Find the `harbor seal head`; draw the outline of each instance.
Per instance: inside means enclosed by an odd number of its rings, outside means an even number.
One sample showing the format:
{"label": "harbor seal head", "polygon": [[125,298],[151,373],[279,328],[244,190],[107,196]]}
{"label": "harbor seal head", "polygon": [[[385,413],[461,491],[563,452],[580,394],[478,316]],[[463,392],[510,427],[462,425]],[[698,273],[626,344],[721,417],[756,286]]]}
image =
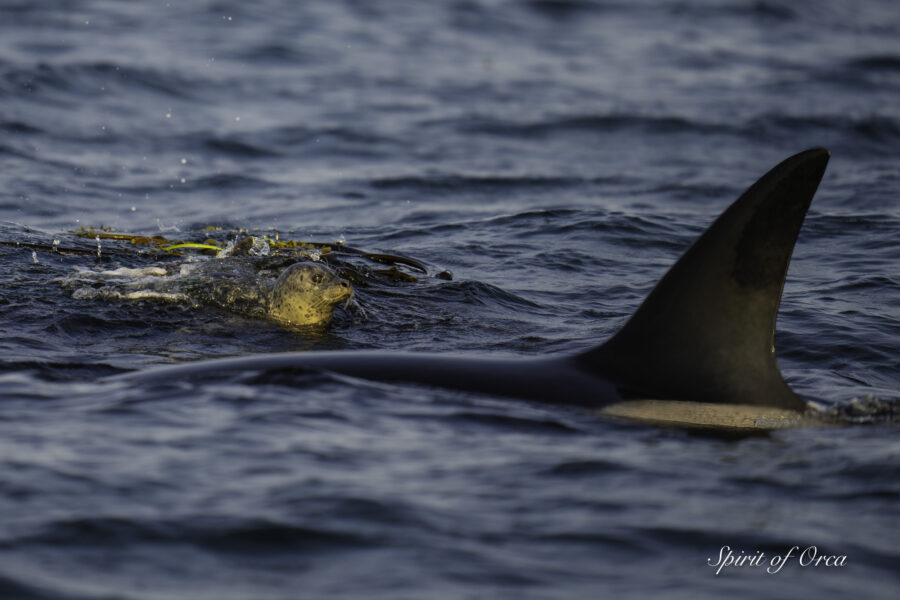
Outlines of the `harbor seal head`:
{"label": "harbor seal head", "polygon": [[284,270],[275,282],[269,304],[269,317],[288,326],[304,326],[325,325],[330,322],[335,306],[339,303],[350,298],[353,292],[350,283],[341,279],[330,269],[322,265],[306,263],[297,263]]}

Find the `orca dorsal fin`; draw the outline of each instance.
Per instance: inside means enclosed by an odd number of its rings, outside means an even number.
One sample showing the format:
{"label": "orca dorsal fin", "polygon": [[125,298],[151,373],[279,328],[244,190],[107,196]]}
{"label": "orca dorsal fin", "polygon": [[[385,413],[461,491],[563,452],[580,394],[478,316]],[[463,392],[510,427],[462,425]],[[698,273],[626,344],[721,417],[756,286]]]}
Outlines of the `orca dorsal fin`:
{"label": "orca dorsal fin", "polygon": [[802,222],[827,165],[829,154],[825,149],[812,149],[788,158],[759,179],[718,218],[668,271],[625,325],[609,341],[579,356],[593,370],[611,378],[626,396],[768,406],[802,410],[806,404],[785,383],[775,360],[774,341],[776,318],[789,262]]}

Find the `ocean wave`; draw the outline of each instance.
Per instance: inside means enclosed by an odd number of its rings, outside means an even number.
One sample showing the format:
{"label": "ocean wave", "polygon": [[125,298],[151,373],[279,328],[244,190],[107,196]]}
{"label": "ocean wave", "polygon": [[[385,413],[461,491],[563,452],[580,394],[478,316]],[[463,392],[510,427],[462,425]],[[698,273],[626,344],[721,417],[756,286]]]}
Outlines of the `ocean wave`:
{"label": "ocean wave", "polygon": [[193,92],[201,88],[211,86],[211,81],[204,86],[194,72],[190,76],[174,71],[163,71],[150,67],[136,67],[112,62],[56,63],[42,61],[31,67],[8,65],[0,71],[0,96],[22,96],[27,93],[28,97],[38,101],[59,101],[65,97],[67,103],[81,103],[86,98],[106,97],[111,93],[123,90],[135,90],[155,93],[171,99],[188,99],[194,96]]}
{"label": "ocean wave", "polygon": [[896,54],[871,54],[848,60],[844,64],[845,68],[853,70],[856,69],[879,72],[900,72],[900,55]]}
{"label": "ocean wave", "polygon": [[179,190],[184,193],[200,189],[219,190],[226,190],[230,193],[237,193],[249,190],[256,190],[273,187],[273,184],[263,179],[239,173],[217,173],[193,178],[187,178],[184,185]]}
{"label": "ocean wave", "polygon": [[212,136],[205,138],[203,143],[207,150],[217,153],[233,156],[239,158],[267,158],[276,157],[281,154],[272,148],[235,138],[227,138]]}
{"label": "ocean wave", "polygon": [[792,115],[770,114],[752,119],[742,128],[748,136],[754,134],[775,138],[787,138],[798,135],[806,135],[818,133],[832,137],[837,133],[847,138],[883,143],[894,143],[900,140],[900,121],[891,117],[875,115],[857,118],[840,115]]}
{"label": "ocean wave", "polygon": [[[341,526],[337,519],[332,519],[335,527],[328,528],[320,520],[317,526],[307,526],[267,519],[224,517],[198,515],[176,519],[172,518],[156,520],[120,517],[84,517],[46,522],[36,531],[4,539],[4,546],[14,545],[20,548],[43,546],[78,548],[97,547],[116,548],[147,544],[173,542],[207,548],[220,553],[250,553],[294,551],[319,552],[326,548],[358,548],[379,543],[377,539]],[[356,511],[357,516],[364,514]],[[341,506],[337,498],[336,505]]]}
{"label": "ocean wave", "polygon": [[588,183],[584,178],[525,175],[490,175],[436,174],[428,176],[409,176],[378,178],[368,181],[368,185],[377,189],[413,191],[432,194],[443,192],[513,190],[519,189],[580,187]]}
{"label": "ocean wave", "polygon": [[43,130],[34,124],[16,120],[10,120],[6,121],[0,121],[0,130],[13,134],[26,135],[31,135],[43,133]]}
{"label": "ocean wave", "polygon": [[814,139],[816,135],[831,138],[841,136],[851,143],[855,140],[890,145],[900,141],[900,121],[890,116],[878,114],[860,117],[830,114],[811,114],[767,113],[736,121],[720,120],[714,117],[702,118],[678,115],[663,115],[653,116],[638,114],[615,113],[611,114],[562,115],[545,119],[516,122],[497,117],[466,117],[447,124],[466,134],[533,139],[538,139],[574,133],[605,134],[632,132],[636,135],[697,135],[704,136],[725,135],[743,139],[760,139],[783,140],[796,139],[798,135]]}
{"label": "ocean wave", "polygon": [[693,132],[712,133],[727,132],[733,129],[725,125],[699,121],[685,116],[673,115],[649,115],[620,113],[602,114],[560,115],[546,119],[527,121],[513,121],[497,117],[465,117],[448,124],[463,133],[526,138],[539,138],[564,133],[580,132],[597,133],[607,133],[623,131],[632,131],[644,133],[668,133]]}

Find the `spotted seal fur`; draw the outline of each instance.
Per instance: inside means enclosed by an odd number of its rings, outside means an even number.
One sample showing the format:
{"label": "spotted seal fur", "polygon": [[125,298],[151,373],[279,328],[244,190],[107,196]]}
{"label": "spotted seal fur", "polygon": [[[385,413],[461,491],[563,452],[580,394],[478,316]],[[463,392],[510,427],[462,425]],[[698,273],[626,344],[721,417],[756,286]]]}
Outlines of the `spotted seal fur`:
{"label": "spotted seal fur", "polygon": [[331,320],[335,306],[353,296],[352,285],[338,276],[332,269],[322,263],[309,261],[295,262],[285,267],[277,265],[261,269],[251,257],[236,257],[224,259],[211,259],[200,262],[187,262],[167,268],[157,266],[145,268],[120,268],[101,271],[81,268],[60,283],[73,291],[73,297],[79,299],[106,298],[128,300],[159,300],[190,303],[196,306],[214,306],[249,317],[271,320],[288,327],[326,326]]}
{"label": "spotted seal fur", "polygon": [[341,279],[329,268],[311,263],[296,263],[285,270],[276,281],[268,299],[268,314],[270,318],[288,326],[303,326],[327,324],[331,320],[334,308],[337,304],[350,298],[353,291],[349,283]]}

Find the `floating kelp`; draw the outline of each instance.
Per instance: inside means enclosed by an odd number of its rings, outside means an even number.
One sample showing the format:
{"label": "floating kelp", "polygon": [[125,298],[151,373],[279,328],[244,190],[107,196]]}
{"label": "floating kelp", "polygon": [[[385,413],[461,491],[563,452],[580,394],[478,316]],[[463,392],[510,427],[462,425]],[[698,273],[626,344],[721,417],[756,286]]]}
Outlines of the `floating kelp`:
{"label": "floating kelp", "polygon": [[[276,255],[298,251],[311,253],[315,260],[331,253],[360,257],[372,262],[393,266],[404,265],[426,275],[428,267],[421,261],[402,255],[367,251],[342,244],[323,243],[298,240],[282,240],[276,232],[275,239],[248,235],[233,242],[232,255],[246,254],[261,241],[266,243],[271,254]],[[186,251],[197,251],[205,254],[218,253],[228,248],[229,241],[209,238],[202,242],[187,240],[170,239],[160,235],[149,236],[145,235],[113,232],[107,228],[84,227],[70,233],[80,238],[121,241],[137,246],[151,248],[159,252],[180,256]],[[389,271],[390,278],[397,281],[403,280],[402,275],[398,276],[394,271]],[[202,228],[201,231],[222,231],[227,234],[229,233],[213,226]],[[449,279],[447,270],[440,273],[442,279]],[[90,253],[91,251],[73,251],[73,253]],[[231,232],[235,239],[239,234]],[[416,281],[414,277],[405,280]],[[36,249],[50,249],[38,247]]]}
{"label": "floating kelp", "polygon": [[[68,254],[85,256],[73,263],[74,272],[58,281],[78,300],[158,301],[218,308],[247,317],[272,320],[290,327],[328,324],[334,307],[343,302],[343,313],[365,318],[365,297],[349,296],[353,289],[366,289],[377,295],[388,288],[413,285],[427,277],[444,280],[453,278],[448,271],[431,269],[422,261],[398,254],[370,251],[337,243],[284,239],[279,236],[252,234],[246,230],[206,228],[180,234],[180,239],[159,235],[144,235],[89,227],[62,234],[42,236],[11,236],[5,244],[63,255]],[[292,273],[296,281],[289,294],[277,294],[286,273]]]}

